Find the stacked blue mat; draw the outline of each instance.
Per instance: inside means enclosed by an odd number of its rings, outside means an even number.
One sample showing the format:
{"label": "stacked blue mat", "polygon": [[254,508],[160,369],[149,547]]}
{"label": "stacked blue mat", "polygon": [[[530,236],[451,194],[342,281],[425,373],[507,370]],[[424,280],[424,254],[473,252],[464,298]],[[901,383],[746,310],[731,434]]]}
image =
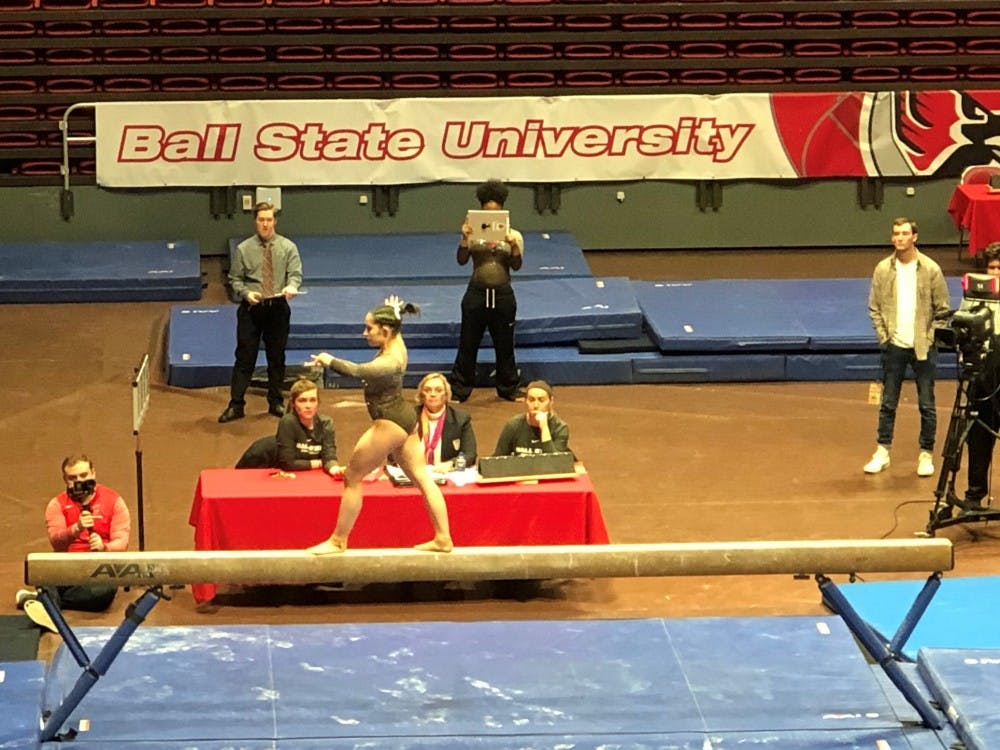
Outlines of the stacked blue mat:
{"label": "stacked blue mat", "polygon": [[199,246],[195,242],[162,240],[131,242],[70,242],[0,243],[0,303],[23,303],[198,300],[201,295],[202,283]]}
{"label": "stacked blue mat", "polygon": [[[867,312],[869,278],[650,282],[617,277],[598,279],[591,276],[582,251],[570,234],[526,233],[525,265],[513,276],[519,310],[515,338],[523,382],[540,377],[554,384],[596,384],[808,380],[874,380],[880,373],[878,348]],[[403,330],[410,350],[409,386],[428,372],[451,369],[460,325],[460,301],[470,268],[455,263],[455,234],[312,236],[299,241],[306,278],[305,293],[293,301],[289,363],[304,362],[313,351],[326,350],[357,361],[369,358],[360,330],[364,313],[393,292],[422,306],[421,317],[407,319]],[[235,306],[216,307],[177,306],[172,310],[168,351],[169,383],[186,387],[227,384],[235,345]],[[489,385],[495,365],[488,334],[480,353],[479,385]],[[955,355],[943,354],[939,361],[940,377],[955,377]],[[328,387],[355,387],[357,383],[329,374]],[[958,279],[949,281],[954,306],[962,295]]]}

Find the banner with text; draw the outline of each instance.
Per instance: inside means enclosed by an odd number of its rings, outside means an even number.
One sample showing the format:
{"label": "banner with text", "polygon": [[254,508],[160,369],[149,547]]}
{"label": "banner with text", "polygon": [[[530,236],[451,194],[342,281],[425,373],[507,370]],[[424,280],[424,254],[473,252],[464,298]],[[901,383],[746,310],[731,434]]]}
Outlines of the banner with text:
{"label": "banner with text", "polygon": [[103,103],[96,105],[97,183],[109,187],[273,185],[345,185],[477,182],[489,176],[512,182],[553,182],[883,176],[956,175],[964,164],[989,162],[1000,113],[1000,92],[916,92],[698,95],[540,98],[243,101]]}

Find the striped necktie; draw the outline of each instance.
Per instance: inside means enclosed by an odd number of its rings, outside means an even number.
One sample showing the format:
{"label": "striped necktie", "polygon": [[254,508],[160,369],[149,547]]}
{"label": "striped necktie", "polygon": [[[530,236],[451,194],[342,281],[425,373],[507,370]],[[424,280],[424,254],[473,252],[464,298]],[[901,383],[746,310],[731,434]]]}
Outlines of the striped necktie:
{"label": "striped necktie", "polygon": [[264,243],[263,251],[262,270],[262,295],[265,299],[274,295],[274,277],[273,260],[271,242],[269,241]]}

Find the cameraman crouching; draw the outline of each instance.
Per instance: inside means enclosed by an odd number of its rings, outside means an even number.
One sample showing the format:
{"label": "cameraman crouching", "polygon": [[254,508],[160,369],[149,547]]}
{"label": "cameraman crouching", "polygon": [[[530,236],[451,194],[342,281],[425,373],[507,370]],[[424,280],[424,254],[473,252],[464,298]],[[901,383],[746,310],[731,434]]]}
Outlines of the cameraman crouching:
{"label": "cameraman crouching", "polygon": [[[990,370],[984,377],[978,378],[970,385],[969,398],[979,405],[978,420],[972,425],[967,440],[968,463],[965,502],[969,509],[980,507],[989,490],[989,475],[995,441],[995,433],[1000,423],[1000,398],[998,394],[999,381],[993,377],[996,373]],[[1000,276],[1000,242],[992,242],[982,252],[987,275]]]}
{"label": "cameraman crouching", "polygon": [[[45,511],[45,517],[49,539],[52,549],[57,552],[121,552],[127,550],[130,533],[130,515],[126,504],[116,491],[97,483],[93,464],[87,456],[81,454],[68,457],[62,461],[62,474],[66,489],[49,501]],[[55,586],[48,591],[59,608],[95,612],[107,610],[116,596],[117,586],[105,584]],[[23,589],[17,593],[17,604],[36,623],[51,629],[50,621],[40,606],[35,590]]]}

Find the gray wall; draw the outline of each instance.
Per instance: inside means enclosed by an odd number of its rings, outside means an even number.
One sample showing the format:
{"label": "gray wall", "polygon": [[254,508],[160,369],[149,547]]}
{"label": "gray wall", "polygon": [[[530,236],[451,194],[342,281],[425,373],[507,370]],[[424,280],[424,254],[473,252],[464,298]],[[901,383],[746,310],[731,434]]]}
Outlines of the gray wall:
{"label": "gray wall", "polygon": [[[513,187],[508,204],[515,227],[528,231],[571,231],[585,250],[644,249],[851,247],[887,246],[891,219],[901,214],[918,220],[922,245],[955,244],[958,234],[945,210],[956,180],[949,179],[886,183],[882,208],[860,207],[856,180],[809,182],[731,182],[722,185],[722,204],[718,211],[697,209],[694,184],[681,182],[589,183],[562,185],[559,213],[537,214],[530,187]],[[88,186],[73,188],[74,216],[68,222],[60,217],[60,188],[0,188],[5,211],[5,241],[172,239],[197,239],[203,255],[225,255],[228,237],[249,235],[253,222],[247,213],[212,217],[208,191],[200,189],[109,190]],[[374,216],[367,188],[283,188],[280,229],[291,236],[355,233],[457,232],[466,209],[475,206],[474,185],[440,185],[402,186],[396,216]],[[360,204],[361,195],[368,196],[368,205]],[[617,192],[624,192],[624,201],[617,201]]]}

